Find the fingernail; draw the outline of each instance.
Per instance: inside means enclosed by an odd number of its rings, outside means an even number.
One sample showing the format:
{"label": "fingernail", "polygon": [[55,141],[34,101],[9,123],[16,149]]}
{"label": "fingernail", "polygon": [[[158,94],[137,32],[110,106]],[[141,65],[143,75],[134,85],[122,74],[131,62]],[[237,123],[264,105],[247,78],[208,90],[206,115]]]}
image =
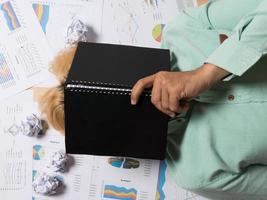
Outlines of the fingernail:
{"label": "fingernail", "polygon": [[131,103],[132,105],[136,105],[136,102],[132,99],[131,98]]}
{"label": "fingernail", "polygon": [[174,118],[175,116],[175,114],[173,113],[169,115],[171,116],[169,117]]}

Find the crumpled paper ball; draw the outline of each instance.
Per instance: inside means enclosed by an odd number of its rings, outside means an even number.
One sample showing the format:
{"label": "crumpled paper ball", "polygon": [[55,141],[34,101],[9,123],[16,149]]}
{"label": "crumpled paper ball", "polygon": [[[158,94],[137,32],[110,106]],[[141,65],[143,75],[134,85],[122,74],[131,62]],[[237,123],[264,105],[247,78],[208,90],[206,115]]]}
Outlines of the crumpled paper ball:
{"label": "crumpled paper ball", "polygon": [[52,195],[58,193],[59,188],[63,185],[62,181],[57,178],[56,176],[49,175],[46,173],[44,173],[35,178],[32,185],[33,187],[33,189],[36,193],[44,195]]}
{"label": "crumpled paper ball", "polygon": [[42,123],[41,119],[39,119],[35,114],[31,114],[33,115],[26,117],[26,121],[22,121],[21,124],[22,133],[27,136],[31,137],[41,135],[43,131]]}
{"label": "crumpled paper ball", "polygon": [[65,172],[67,170],[68,164],[68,156],[65,152],[61,151],[58,151],[54,153],[51,158],[49,165],[47,167],[54,171],[55,172]]}
{"label": "crumpled paper ball", "polygon": [[78,19],[74,19],[72,23],[68,28],[67,33],[67,44],[74,44],[79,42],[80,41],[85,42],[89,42],[91,37],[92,28],[88,25],[83,22],[82,20]]}

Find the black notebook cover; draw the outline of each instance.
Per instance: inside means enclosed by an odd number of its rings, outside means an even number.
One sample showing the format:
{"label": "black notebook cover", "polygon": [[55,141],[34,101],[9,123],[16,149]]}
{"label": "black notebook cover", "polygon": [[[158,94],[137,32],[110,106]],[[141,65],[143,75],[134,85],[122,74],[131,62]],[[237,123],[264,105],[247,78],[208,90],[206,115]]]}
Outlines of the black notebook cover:
{"label": "black notebook cover", "polygon": [[133,107],[130,102],[130,89],[139,79],[160,71],[169,71],[170,65],[169,51],[167,50],[138,47],[106,44],[88,43],[79,43],[70,71],[67,78],[64,91],[66,148],[67,153],[76,154],[83,154],[130,157],[150,159],[164,159],[165,155],[167,130],[168,117],[156,109],[152,104],[148,92],[143,93],[137,105]]}

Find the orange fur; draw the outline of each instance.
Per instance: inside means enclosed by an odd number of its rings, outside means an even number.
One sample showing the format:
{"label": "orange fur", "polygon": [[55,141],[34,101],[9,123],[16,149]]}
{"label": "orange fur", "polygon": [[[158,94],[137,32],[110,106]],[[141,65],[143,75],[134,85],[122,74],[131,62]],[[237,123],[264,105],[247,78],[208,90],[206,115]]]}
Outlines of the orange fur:
{"label": "orange fur", "polygon": [[[64,90],[63,86],[56,86],[58,87],[54,87],[46,89],[41,95],[39,95],[38,101],[41,112],[46,116],[47,120],[54,128],[58,130],[59,130],[63,135],[65,130],[64,115]],[[72,63],[76,50],[76,46],[66,49],[58,54],[55,58],[51,65],[50,71],[55,74],[61,84],[64,84],[68,73]]]}
{"label": "orange fur", "polygon": [[54,88],[49,89],[45,92],[42,95],[39,100],[39,105],[42,113],[45,114],[46,117],[48,122],[56,129],[63,133],[64,133],[64,126],[65,128],[64,119],[64,98],[62,90],[61,90],[58,88],[54,87]]}
{"label": "orange fur", "polygon": [[77,48],[78,47],[74,46],[59,52],[59,53],[55,58],[51,65],[50,71],[54,74],[55,74],[58,79],[61,82],[59,83],[64,83],[70,68]]}

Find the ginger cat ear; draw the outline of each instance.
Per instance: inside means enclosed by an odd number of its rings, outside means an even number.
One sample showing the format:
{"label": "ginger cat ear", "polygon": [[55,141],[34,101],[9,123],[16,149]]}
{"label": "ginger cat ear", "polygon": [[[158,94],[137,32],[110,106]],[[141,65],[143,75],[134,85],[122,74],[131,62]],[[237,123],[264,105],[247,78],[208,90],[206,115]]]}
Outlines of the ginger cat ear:
{"label": "ginger cat ear", "polygon": [[51,66],[49,70],[57,77],[60,83],[64,83],[69,71],[75,54],[77,47],[76,45],[75,45],[61,51],[54,59],[51,64]]}

